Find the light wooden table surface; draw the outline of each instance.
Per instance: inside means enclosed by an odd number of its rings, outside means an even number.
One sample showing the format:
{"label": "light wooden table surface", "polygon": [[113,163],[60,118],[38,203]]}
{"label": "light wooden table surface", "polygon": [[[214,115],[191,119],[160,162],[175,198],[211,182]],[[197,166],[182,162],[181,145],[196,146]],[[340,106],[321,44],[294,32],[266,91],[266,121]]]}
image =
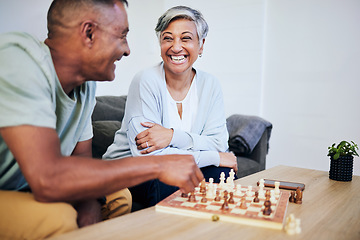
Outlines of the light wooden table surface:
{"label": "light wooden table surface", "polygon": [[254,239],[258,240],[269,239],[299,239],[303,240],[314,239],[334,240],[345,239],[360,239],[360,176],[353,176],[352,182],[340,182],[328,179],[328,172],[285,166],[278,166],[237,180],[238,184],[256,186],[257,181],[262,178],[274,179],[283,181],[300,182],[306,185],[303,195],[303,201],[301,205],[289,203],[286,216],[292,213],[301,220],[302,234],[294,235],[287,235],[285,231],[268,229],[218,221],[214,222],[210,220],[182,216],[165,213],[156,212],[154,207],[146,209],[87,227],[53,238],[52,240],[70,239],[85,240],[94,239],[99,240],[104,239],[154,239],[158,240],[165,239],[177,239],[181,240],[198,239],[214,240],[229,239]]}

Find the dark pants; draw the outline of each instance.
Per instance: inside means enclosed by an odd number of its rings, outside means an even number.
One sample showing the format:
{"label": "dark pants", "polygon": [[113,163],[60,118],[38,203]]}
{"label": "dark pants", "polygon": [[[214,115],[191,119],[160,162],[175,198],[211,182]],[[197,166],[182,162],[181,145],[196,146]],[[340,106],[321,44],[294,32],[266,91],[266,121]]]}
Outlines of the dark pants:
{"label": "dark pants", "polygon": [[[140,209],[156,205],[156,204],[170,195],[180,188],[173,186],[165,184],[160,181],[156,179],[155,180],[151,180],[136,186],[129,188],[132,195],[133,201],[133,211],[140,210]],[[220,176],[221,172],[225,172],[225,181],[229,176],[230,168],[224,167],[208,166],[200,169],[202,172],[206,181],[209,182],[209,178],[213,178],[215,183],[220,183]],[[236,174],[234,179],[237,179]]]}

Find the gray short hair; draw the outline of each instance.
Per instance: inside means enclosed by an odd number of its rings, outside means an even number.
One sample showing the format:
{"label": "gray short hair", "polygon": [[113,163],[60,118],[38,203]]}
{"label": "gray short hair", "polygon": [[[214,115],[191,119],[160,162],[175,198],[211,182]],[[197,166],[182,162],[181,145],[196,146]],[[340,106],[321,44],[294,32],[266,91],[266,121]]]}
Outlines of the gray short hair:
{"label": "gray short hair", "polygon": [[209,28],[207,23],[203,17],[203,15],[197,10],[184,6],[178,6],[168,9],[158,20],[158,22],[155,29],[157,37],[160,41],[160,36],[161,32],[165,30],[172,21],[179,19],[187,19],[195,22],[200,45],[201,46],[203,42],[202,40],[206,38]]}

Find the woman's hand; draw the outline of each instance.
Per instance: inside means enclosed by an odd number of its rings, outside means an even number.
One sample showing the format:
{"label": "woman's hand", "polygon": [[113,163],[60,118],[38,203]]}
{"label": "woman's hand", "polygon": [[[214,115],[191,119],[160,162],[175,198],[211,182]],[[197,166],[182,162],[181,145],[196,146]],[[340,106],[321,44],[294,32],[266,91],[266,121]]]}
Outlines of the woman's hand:
{"label": "woman's hand", "polygon": [[220,165],[218,166],[224,167],[228,167],[234,169],[234,172],[237,173],[238,169],[236,156],[231,152],[219,152],[220,158]]}
{"label": "woman's hand", "polygon": [[142,150],[140,153],[144,154],[152,152],[156,150],[161,149],[167,147],[170,143],[173,136],[173,129],[169,129],[162,126],[158,124],[147,122],[143,123],[140,124],[144,127],[149,128],[140,133],[136,136],[135,140],[138,150]]}

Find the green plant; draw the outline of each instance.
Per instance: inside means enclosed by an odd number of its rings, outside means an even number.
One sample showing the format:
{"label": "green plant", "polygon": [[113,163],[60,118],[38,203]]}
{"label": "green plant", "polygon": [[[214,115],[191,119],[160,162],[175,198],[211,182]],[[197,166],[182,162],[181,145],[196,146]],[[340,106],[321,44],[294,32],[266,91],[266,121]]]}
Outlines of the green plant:
{"label": "green plant", "polygon": [[357,145],[357,144],[352,141],[350,143],[346,141],[341,141],[337,146],[335,143],[330,147],[328,147],[328,155],[326,156],[333,156],[333,159],[336,160],[341,156],[359,156],[357,152],[355,151],[359,149]]}

